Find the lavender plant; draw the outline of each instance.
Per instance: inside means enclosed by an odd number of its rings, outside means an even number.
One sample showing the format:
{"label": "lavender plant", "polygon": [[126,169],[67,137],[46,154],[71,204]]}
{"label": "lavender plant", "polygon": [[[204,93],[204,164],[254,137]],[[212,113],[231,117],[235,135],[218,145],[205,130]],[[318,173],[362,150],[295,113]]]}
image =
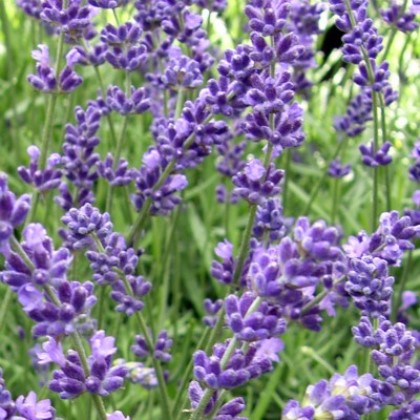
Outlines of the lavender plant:
{"label": "lavender plant", "polygon": [[[419,191],[412,184],[420,181],[418,120],[415,98],[420,91],[419,76],[418,0],[395,1],[381,0],[241,0],[236,2],[192,0],[17,0],[0,6],[0,111],[4,111],[0,167],[0,419],[54,419],[62,418],[203,420],[280,419],[420,419],[418,288]],[[328,37],[333,27],[339,31],[340,48],[330,52]]]}

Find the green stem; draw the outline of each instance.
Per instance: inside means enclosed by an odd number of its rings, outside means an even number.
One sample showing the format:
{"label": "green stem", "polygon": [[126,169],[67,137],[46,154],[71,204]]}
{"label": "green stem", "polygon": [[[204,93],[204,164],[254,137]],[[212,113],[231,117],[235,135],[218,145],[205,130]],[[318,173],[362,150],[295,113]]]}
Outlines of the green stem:
{"label": "green stem", "polygon": [[[387,57],[391,49],[392,44],[399,29],[394,25],[392,25],[392,30],[391,34],[388,38],[388,41],[383,54],[382,59],[382,60],[386,60]],[[404,14],[409,0],[405,0],[399,11],[397,20],[398,19]]]}
{"label": "green stem", "polygon": [[[383,145],[387,140],[387,132],[385,112],[385,105],[383,95],[379,94],[379,102],[381,118],[381,123],[382,141]],[[387,211],[392,211],[391,190],[391,184],[389,170],[389,165],[384,167],[385,178],[386,200],[386,207]]]}
{"label": "green stem", "polygon": [[[378,218],[378,208],[379,202],[378,204],[379,196],[378,198],[379,175],[379,170],[378,166],[373,168],[374,173],[373,182],[373,194],[372,217],[372,231],[374,231],[376,227]],[[374,152],[375,154],[379,147],[379,135],[378,137],[379,126],[377,104],[377,97],[376,93],[372,91],[372,101],[373,113],[374,135]]]}
{"label": "green stem", "polygon": [[[315,200],[328,174],[328,169],[329,169],[328,165],[327,165],[322,175],[319,179],[318,182],[312,191],[307,204],[303,212],[304,215],[308,215]],[[335,150],[331,160],[333,160],[337,158],[340,152],[340,151],[344,144],[347,140],[347,138],[346,138],[341,141],[340,140],[337,144],[336,150]]]}
{"label": "green stem", "polygon": [[[0,1],[0,22],[3,28],[4,40],[6,51],[6,77],[10,84],[10,88],[13,88],[14,82],[14,57],[12,45],[11,40],[9,22],[5,5],[6,2]],[[16,161],[18,161],[20,149],[20,140],[18,118],[17,119],[16,100],[15,96],[13,93],[9,96],[11,101],[12,109],[12,117],[13,123],[11,124],[12,130],[12,145],[15,153],[15,157]]]}
{"label": "green stem", "polygon": [[334,225],[335,223],[338,207],[339,189],[339,180],[338,178],[334,178],[332,182],[333,182],[333,201],[332,205],[331,224]]}
{"label": "green stem", "polygon": [[[73,342],[75,348],[80,358],[83,369],[85,376],[88,376],[90,373],[90,371],[86,354],[83,345],[80,335],[77,332],[72,334]],[[101,420],[106,420],[107,416],[106,411],[103,400],[98,394],[91,394],[92,399],[96,408],[98,414]]]}
{"label": "green stem", "polygon": [[5,326],[5,322],[6,314],[8,314],[12,296],[12,292],[11,288],[7,286],[5,293],[3,296],[1,304],[0,313],[0,336],[2,332],[2,331]]}
{"label": "green stem", "polygon": [[[115,146],[117,143],[117,138],[115,128],[110,114],[109,112],[106,116],[111,136],[112,146]],[[95,65],[94,68],[95,73],[101,92],[102,97],[105,99],[106,97],[106,91],[99,68]],[[86,46],[85,49],[86,51]]]}
{"label": "green stem", "polygon": [[[160,362],[154,357],[152,357],[152,361],[158,381],[158,384],[162,400],[162,409],[164,417],[168,420],[172,420],[173,418],[170,406],[169,396],[168,396],[164,377],[162,368]],[[143,317],[139,312],[136,312],[136,317],[139,324],[140,330],[145,338],[150,354],[153,354],[153,343]],[[125,278],[126,287],[128,283]]]}
{"label": "green stem", "polygon": [[285,176],[283,187],[283,213],[285,216],[286,212],[286,207],[289,203],[288,202],[288,190],[289,174],[291,162],[291,149],[287,149],[285,153],[285,173],[284,178]]}
{"label": "green stem", "polygon": [[[46,115],[42,133],[42,139],[39,162],[39,169],[45,169],[53,131],[54,112],[56,107],[58,96],[58,92],[53,92],[48,97]],[[55,71],[55,75],[58,80],[61,67],[62,58],[64,50],[64,32],[61,31],[58,42]],[[26,223],[31,222],[36,216],[37,207],[39,203],[40,191],[35,190],[32,202],[30,213]],[[67,0],[64,0],[63,5],[63,9],[67,7]]]}
{"label": "green stem", "polygon": [[[374,153],[376,153],[379,147],[379,122],[377,106],[378,108],[378,97],[380,93],[375,92],[371,87],[373,120],[374,138]],[[372,226],[374,231],[376,226],[378,213],[378,195],[379,173],[379,168],[375,167],[374,169],[373,184]],[[360,47],[368,75],[369,81],[373,87],[375,77],[371,62],[365,46]],[[349,0],[345,0],[346,7],[352,27],[354,28],[357,24]]]}

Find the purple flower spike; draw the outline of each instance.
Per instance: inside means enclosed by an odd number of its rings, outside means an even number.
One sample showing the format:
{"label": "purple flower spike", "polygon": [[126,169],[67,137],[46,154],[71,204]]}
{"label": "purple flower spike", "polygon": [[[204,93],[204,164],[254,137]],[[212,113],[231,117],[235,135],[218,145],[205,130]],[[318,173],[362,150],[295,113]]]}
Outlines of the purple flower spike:
{"label": "purple flower spike", "polygon": [[114,166],[114,159],[112,154],[108,153],[106,159],[103,161],[98,162],[98,172],[100,176],[108,181],[111,186],[122,186],[130,184],[133,180],[137,172],[136,170],[128,168],[128,163],[125,159],[120,159],[118,165]]}
{"label": "purple flower spike", "polygon": [[122,115],[135,114],[141,114],[148,110],[150,106],[150,101],[146,92],[145,88],[141,88],[135,89],[132,85],[131,90],[131,94],[129,98],[119,87],[115,86],[109,86],[107,93],[107,97],[106,101],[109,108],[114,111]]}
{"label": "purple flower spike", "polygon": [[243,171],[233,177],[233,182],[236,187],[234,191],[247,201],[253,204],[260,203],[265,198],[272,197],[280,193],[279,183],[283,177],[283,171],[275,169],[273,164],[270,165],[268,169],[265,169],[263,164],[257,159],[253,159],[247,163]]}
{"label": "purple flower spike", "polygon": [[30,196],[26,194],[17,199],[15,195],[8,188],[8,179],[5,173],[0,172],[0,254],[8,254],[9,250],[9,244],[8,246],[9,239],[13,233],[14,228],[22,224],[26,218],[30,208]]}
{"label": "purple flower spike", "polygon": [[[172,346],[173,342],[168,336],[167,332],[163,329],[158,335],[153,351],[153,357],[158,360],[164,363],[169,363],[172,357],[169,352]],[[150,353],[146,340],[143,335],[137,335],[135,338],[135,343],[131,348],[132,352],[138,357],[143,358],[149,357]]]}
{"label": "purple flower spike", "polygon": [[17,171],[24,182],[34,185],[39,191],[46,191],[57,188],[60,185],[62,172],[58,169],[56,167],[61,164],[61,156],[55,153],[48,158],[46,168],[41,170],[39,166],[40,149],[33,145],[28,147],[27,152],[30,157],[30,163],[28,168],[22,166],[18,167]]}
{"label": "purple flower spike", "polygon": [[88,0],[88,3],[92,6],[104,9],[114,9],[118,7],[126,5],[128,2],[128,0]]}
{"label": "purple flower spike", "polygon": [[67,227],[67,231],[62,230],[61,234],[66,241],[66,246],[72,249],[80,249],[94,247],[94,239],[89,235],[96,234],[100,240],[104,238],[112,231],[112,224],[108,213],[101,214],[98,209],[93,207],[89,204],[85,204],[81,209],[72,209],[62,217],[62,221]]}
{"label": "purple flower spike", "polygon": [[40,419],[45,420],[51,420],[55,419],[55,410],[52,406],[50,400],[46,399],[46,400],[37,401],[37,397],[35,392],[31,391],[26,397],[22,396],[18,397],[16,401],[16,407],[17,413],[25,419],[30,420],[36,420]]}
{"label": "purple flower spike", "polygon": [[198,351],[194,353],[194,376],[200,382],[213,389],[232,389],[243,385],[252,379],[258,377],[272,369],[272,363],[270,359],[262,357],[256,358],[257,348],[257,344],[251,344],[249,348],[245,353],[237,348],[224,368],[221,364],[221,361],[228,345],[228,341],[223,344],[216,344],[213,349],[212,357],[208,357],[204,351]]}
{"label": "purple flower spike", "polygon": [[367,166],[373,167],[389,165],[392,161],[392,157],[388,155],[391,147],[391,142],[385,142],[375,153],[373,142],[368,146],[362,144],[359,148],[362,155],[362,162]]}
{"label": "purple flower spike", "polygon": [[212,328],[215,326],[217,319],[217,315],[223,305],[223,300],[221,299],[217,299],[217,300],[213,302],[209,299],[205,299],[204,302],[204,309],[207,315],[203,318],[203,321],[205,325]]}
{"label": "purple flower spike", "polygon": [[281,317],[281,313],[277,307],[266,302],[261,303],[256,311],[248,315],[248,311],[256,298],[251,292],[246,292],[239,298],[234,295],[229,295],[225,300],[227,323],[239,340],[248,341],[259,341],[283,334],[286,329],[286,323]]}
{"label": "purple flower spike", "polygon": [[171,58],[161,79],[162,82],[165,87],[177,88],[187,88],[192,89],[200,86],[203,82],[203,77],[200,70],[199,65],[195,60],[192,60],[178,52],[178,53],[169,55]]}
{"label": "purple flower spike", "polygon": [[390,25],[394,25],[401,31],[405,33],[412,32],[418,28],[418,24],[415,20],[416,18],[416,13],[413,11],[404,11],[403,7],[398,4],[395,0],[392,0],[389,8],[387,9],[381,10],[381,14],[385,22]]}
{"label": "purple flower spike", "polygon": [[82,79],[73,69],[74,65],[82,58],[79,52],[75,49],[71,50],[66,56],[66,65],[59,75],[56,75],[54,70],[50,63],[48,46],[42,44],[38,46],[38,50],[34,50],[32,56],[37,61],[36,68],[37,73],[29,75],[28,78],[29,83],[36,89],[46,93],[52,93],[57,90],[62,93],[67,93],[71,92],[75,89],[82,83]]}
{"label": "purple flower spike", "polygon": [[331,177],[336,178],[342,178],[349,174],[351,170],[351,165],[349,164],[341,164],[341,163],[338,159],[331,161],[328,171],[328,173]]}

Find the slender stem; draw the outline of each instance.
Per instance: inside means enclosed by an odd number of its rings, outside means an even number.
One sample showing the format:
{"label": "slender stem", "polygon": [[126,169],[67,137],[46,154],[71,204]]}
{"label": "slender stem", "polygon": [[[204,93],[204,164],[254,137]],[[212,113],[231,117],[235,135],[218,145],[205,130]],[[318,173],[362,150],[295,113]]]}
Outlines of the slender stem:
{"label": "slender stem", "polygon": [[[377,223],[378,217],[378,202],[379,198],[378,196],[379,176],[379,170],[378,166],[373,168],[374,173],[373,182],[373,192],[372,215],[372,231],[374,231]],[[379,147],[379,142],[378,131],[379,131],[377,103],[377,97],[376,93],[372,91],[372,101],[373,113],[374,135],[374,152],[376,153]]]}
{"label": "slender stem", "polygon": [[[85,375],[89,375],[90,371],[87,358],[80,335],[77,332],[72,334],[73,342],[75,348],[79,356]],[[107,420],[107,415],[103,400],[98,394],[91,394],[92,399],[96,408],[98,414],[101,420]]]}
{"label": "slender stem", "polygon": [[[9,22],[5,5],[6,2],[0,1],[0,21],[3,27],[4,41],[6,49],[6,69],[7,79],[10,84],[11,89],[14,84],[14,57],[12,45],[11,40]],[[12,144],[15,154],[16,161],[18,161],[20,149],[20,142],[19,127],[17,115],[16,99],[14,94],[10,95],[9,96],[12,108],[12,117],[13,123],[11,124],[12,130]]]}
{"label": "slender stem", "polygon": [[[310,212],[312,205],[314,202],[328,174],[328,165],[327,165],[322,175],[319,179],[318,182],[312,191],[307,204],[304,210],[303,214],[306,215]],[[347,139],[348,138],[345,138],[337,144],[336,150],[335,150],[333,155],[332,160],[336,159],[340,152],[340,151]]]}
{"label": "slender stem", "polygon": [[[374,152],[375,154],[379,147],[379,122],[377,106],[378,108],[378,97],[380,93],[375,92],[371,86],[373,120],[374,148]],[[373,192],[372,215],[372,225],[374,230],[377,222],[378,210],[378,194],[379,174],[379,170],[378,166],[373,168],[374,173],[373,178]],[[362,53],[363,59],[366,65],[369,81],[373,87],[375,76],[368,53],[365,47],[361,44],[360,49]],[[354,28],[357,24],[349,0],[345,0],[346,7],[352,27]]]}
{"label": "slender stem", "polygon": [[288,184],[290,176],[289,171],[290,171],[291,159],[291,150],[287,149],[285,153],[285,173],[284,178],[285,176],[283,187],[283,204],[283,214],[286,214],[286,207],[289,203],[288,202]]}
{"label": "slender stem", "polygon": [[[52,92],[48,97],[46,115],[42,133],[42,139],[39,162],[39,167],[41,170],[45,169],[53,131],[53,126],[54,114],[58,97],[58,92]],[[64,31],[61,31],[59,35],[55,69],[55,75],[58,81],[64,49]],[[27,223],[31,222],[36,216],[37,207],[39,203],[40,191],[35,190],[32,202],[30,213],[27,219]],[[67,7],[67,0],[63,0],[63,9]]]}
{"label": "slender stem", "polygon": [[[138,239],[149,216],[149,211],[152,205],[152,198],[148,197],[144,202],[142,210],[134,224],[130,230],[127,238],[127,242],[129,246],[134,246]],[[158,190],[163,184],[170,175],[175,167],[176,163],[176,159],[170,161],[163,172],[153,188],[154,191]],[[195,138],[195,133],[192,133],[186,140],[182,149],[187,150],[191,146]],[[207,123],[211,120],[212,116],[211,114],[203,121],[203,125]]]}
{"label": "slender stem", "polygon": [[0,336],[2,333],[2,331],[5,325],[5,322],[6,314],[8,314],[9,308],[11,301],[12,296],[12,292],[11,288],[7,286],[6,290],[1,303],[0,312]]}
{"label": "slender stem", "polygon": [[[111,136],[110,135],[113,147],[117,144],[117,140],[115,128],[110,114],[109,112],[106,116]],[[94,66],[94,69],[97,80],[100,87],[102,97],[105,99],[106,97],[106,91],[99,68],[96,66]]]}
{"label": "slender stem", "polygon": [[163,407],[162,408],[163,413],[166,419],[172,420],[173,418],[170,406],[169,396],[168,396],[164,377],[162,368],[160,363],[153,355],[153,343],[143,317],[139,312],[136,312],[136,317],[139,324],[140,329],[145,338],[149,350],[152,355],[152,361],[158,381],[158,384],[162,400]]}
{"label": "slender stem", "polygon": [[[396,25],[392,25],[391,34],[388,38],[388,41],[383,54],[382,58],[384,61],[387,57],[391,49],[392,44],[399,29],[398,29]],[[408,0],[405,0],[399,11],[397,19],[399,19],[405,12],[408,2]]]}
{"label": "slender stem", "polygon": [[[383,145],[387,140],[387,132],[385,112],[385,105],[383,95],[379,93],[379,102],[381,118],[381,123],[382,141]],[[386,207],[387,211],[391,211],[392,207],[391,194],[391,184],[389,170],[389,165],[384,167],[385,177],[386,201]]]}
{"label": "slender stem", "polygon": [[339,180],[338,178],[334,178],[332,182],[333,182],[333,200],[332,207],[331,220],[331,224],[335,224],[335,220],[336,220],[338,206],[339,190]]}

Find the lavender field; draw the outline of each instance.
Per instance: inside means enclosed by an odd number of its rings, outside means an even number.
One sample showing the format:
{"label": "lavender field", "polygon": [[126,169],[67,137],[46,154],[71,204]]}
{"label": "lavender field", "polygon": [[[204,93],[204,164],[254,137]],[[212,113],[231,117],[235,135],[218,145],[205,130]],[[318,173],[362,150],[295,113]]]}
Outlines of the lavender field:
{"label": "lavender field", "polygon": [[420,420],[420,0],[0,0],[0,420],[211,420]]}

